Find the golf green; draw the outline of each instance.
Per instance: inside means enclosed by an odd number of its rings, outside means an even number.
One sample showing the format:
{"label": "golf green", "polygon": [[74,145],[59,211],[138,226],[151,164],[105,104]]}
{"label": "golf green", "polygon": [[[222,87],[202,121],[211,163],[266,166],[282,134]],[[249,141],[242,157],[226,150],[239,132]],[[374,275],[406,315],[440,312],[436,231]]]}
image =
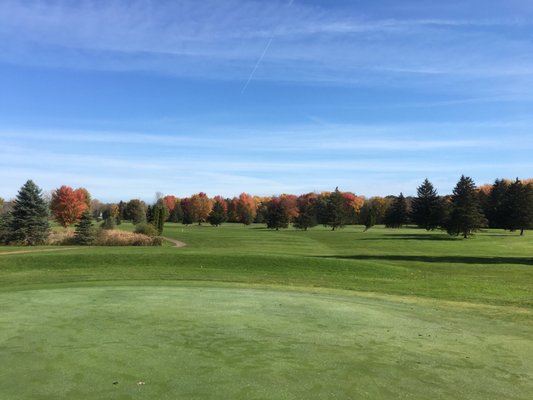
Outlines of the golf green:
{"label": "golf green", "polygon": [[182,282],[171,286],[85,286],[0,292],[0,337],[0,399],[223,399],[347,399],[358,398],[381,399],[529,399],[533,389],[533,354],[532,327],[527,315],[500,310],[499,306],[477,305],[323,289],[288,289],[248,285]]}

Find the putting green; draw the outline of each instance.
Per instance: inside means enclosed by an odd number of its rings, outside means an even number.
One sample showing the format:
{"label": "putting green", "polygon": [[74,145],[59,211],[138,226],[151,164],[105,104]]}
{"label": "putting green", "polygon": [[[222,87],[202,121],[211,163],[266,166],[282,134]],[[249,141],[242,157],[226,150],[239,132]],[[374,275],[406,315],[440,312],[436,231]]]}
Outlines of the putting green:
{"label": "putting green", "polygon": [[239,399],[346,399],[357,398],[380,399],[402,398],[419,399],[529,399],[533,390],[533,355],[532,326],[525,316],[498,316],[497,308],[478,308],[416,300],[407,302],[391,297],[373,297],[334,291],[312,292],[216,286],[141,287],[129,286],[89,287],[15,291],[0,293],[0,399],[7,399]]}

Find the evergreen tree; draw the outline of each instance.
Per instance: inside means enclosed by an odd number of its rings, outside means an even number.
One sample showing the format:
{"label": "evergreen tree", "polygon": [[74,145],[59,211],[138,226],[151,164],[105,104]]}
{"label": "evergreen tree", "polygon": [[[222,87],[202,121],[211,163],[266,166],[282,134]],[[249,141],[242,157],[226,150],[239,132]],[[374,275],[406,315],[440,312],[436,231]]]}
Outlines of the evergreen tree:
{"label": "evergreen tree", "polygon": [[447,223],[447,230],[450,235],[463,235],[464,238],[468,238],[487,222],[482,212],[477,194],[475,185],[472,179],[463,175],[455,187],[451,196],[450,213]]}
{"label": "evergreen tree", "polygon": [[515,231],[519,230],[521,235],[524,235],[524,231],[527,229],[533,229],[533,187],[531,184],[525,185],[518,179],[510,185],[507,191],[505,199],[502,207],[505,212],[505,218],[504,227],[511,231]]}
{"label": "evergreen tree", "polygon": [[118,205],[119,209],[119,213],[118,220],[121,221],[126,219],[126,203],[125,203],[122,201],[120,201]]}
{"label": "evergreen tree", "polygon": [[315,227],[318,223],[317,208],[317,196],[313,193],[300,196],[297,201],[298,211],[298,216],[294,220],[294,228],[301,229],[307,231],[307,229]]}
{"label": "evergreen tree", "polygon": [[321,193],[317,198],[315,206],[316,210],[317,220],[318,224],[322,225],[327,226],[328,218],[328,210],[329,194],[325,193]]}
{"label": "evergreen tree", "polygon": [[376,225],[377,218],[377,214],[375,209],[373,208],[369,208],[365,215],[365,218],[364,223],[365,227],[364,232],[365,232],[371,228]]}
{"label": "evergreen tree", "polygon": [[94,243],[95,237],[95,232],[92,223],[92,217],[89,211],[85,210],[81,216],[79,222],[75,225],[75,229],[74,240],[76,244],[83,245],[90,245]]}
{"label": "evergreen tree", "polygon": [[153,208],[151,205],[147,205],[146,208],[146,222],[151,224],[154,225],[155,218],[154,217]]}
{"label": "evergreen tree", "polygon": [[444,208],[443,203],[430,181],[426,178],[420,187],[417,188],[417,197],[413,199],[411,209],[411,216],[414,223],[428,231],[434,230],[436,228],[443,225],[444,213]]}
{"label": "evergreen tree", "polygon": [[183,221],[183,211],[180,203],[178,200],[175,205],[169,217],[169,222],[179,223]]}
{"label": "evergreen tree", "polygon": [[506,212],[507,212],[505,204],[507,200],[507,193],[509,189],[509,182],[503,179],[497,179],[492,186],[487,203],[485,214],[488,220],[488,224],[490,228],[505,229],[506,225]]}
{"label": "evergreen tree", "polygon": [[116,225],[116,219],[111,216],[107,216],[104,220],[101,225],[102,229],[107,230],[111,230],[115,229]]}
{"label": "evergreen tree", "polygon": [[392,203],[387,211],[385,218],[385,226],[388,228],[400,228],[409,222],[409,213],[408,204],[402,192],[400,195],[394,199],[393,203]]}
{"label": "evergreen tree", "polygon": [[213,206],[212,210],[208,218],[208,221],[211,225],[219,227],[221,224],[227,221],[227,214],[225,210],[224,206],[221,202],[217,201],[216,201]]}
{"label": "evergreen tree", "polygon": [[151,216],[152,220],[148,222],[150,222],[156,229],[159,235],[161,235],[163,231],[165,222],[167,220],[168,212],[165,205],[158,201],[158,203],[151,207]]}
{"label": "evergreen tree", "polygon": [[48,206],[43,198],[41,189],[32,181],[28,180],[19,191],[7,221],[7,241],[23,245],[36,245],[45,244],[49,234],[50,229],[48,219]]}
{"label": "evergreen tree", "polygon": [[274,197],[267,204],[267,208],[266,212],[265,217],[267,228],[272,229],[278,230],[281,228],[287,228],[289,224],[289,214],[287,209],[285,205],[280,198]]}
{"label": "evergreen tree", "polygon": [[10,225],[10,220],[11,214],[9,213],[1,214],[0,212],[0,244],[7,244],[9,241],[10,233],[9,235],[10,229],[9,230]]}
{"label": "evergreen tree", "polygon": [[347,222],[348,215],[344,198],[342,194],[337,187],[334,192],[330,194],[327,201],[326,212],[326,224],[324,225],[331,227],[333,231],[338,228],[344,227]]}

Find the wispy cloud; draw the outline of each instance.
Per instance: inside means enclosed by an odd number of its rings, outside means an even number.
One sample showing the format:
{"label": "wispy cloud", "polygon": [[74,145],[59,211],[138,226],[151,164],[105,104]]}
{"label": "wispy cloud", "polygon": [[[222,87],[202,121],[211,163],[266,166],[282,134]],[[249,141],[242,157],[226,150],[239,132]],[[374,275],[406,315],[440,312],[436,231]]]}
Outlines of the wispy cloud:
{"label": "wispy cloud", "polygon": [[381,84],[413,85],[412,74],[421,75],[416,85],[424,86],[454,82],[477,92],[526,92],[532,83],[533,61],[533,42],[520,35],[531,30],[533,19],[528,15],[509,14],[484,18],[468,18],[458,15],[453,18],[375,18],[366,16],[355,8],[325,10],[296,1],[290,8],[286,1],[263,2],[231,0],[222,2],[213,0],[168,2],[146,1],[132,3],[87,1],[82,3],[37,1],[23,2],[7,0],[0,5],[0,59],[6,62],[94,69],[127,70],[146,70],[159,73],[241,81],[245,88],[252,79],[286,82],[306,82],[318,84]]}

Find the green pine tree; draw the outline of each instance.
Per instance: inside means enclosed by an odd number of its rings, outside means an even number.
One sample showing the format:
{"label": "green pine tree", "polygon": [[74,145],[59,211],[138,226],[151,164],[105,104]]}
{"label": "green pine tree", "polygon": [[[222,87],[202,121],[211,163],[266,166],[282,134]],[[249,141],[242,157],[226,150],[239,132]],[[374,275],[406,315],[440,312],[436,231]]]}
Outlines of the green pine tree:
{"label": "green pine tree", "polygon": [[326,212],[325,219],[326,217],[325,225],[331,227],[333,231],[346,225],[347,217],[347,211],[345,202],[344,198],[341,193],[337,187],[334,192],[330,194],[327,200],[325,213]]}
{"label": "green pine tree", "polygon": [[371,207],[370,207],[366,213],[364,221],[364,225],[365,227],[364,232],[365,232],[371,228],[376,225],[377,218],[377,214],[375,209]]}
{"label": "green pine tree", "polygon": [[487,205],[485,210],[485,214],[488,220],[489,227],[491,228],[504,229],[506,224],[506,215],[505,204],[507,197],[507,193],[509,189],[509,185],[508,181],[501,179],[497,179],[492,186],[491,190],[486,203]]}
{"label": "green pine tree", "polygon": [[508,188],[502,208],[505,210],[505,218],[504,227],[511,231],[520,231],[520,235],[524,235],[524,231],[527,229],[533,229],[533,187],[531,184],[525,185],[517,178]]}
{"label": "green pine tree", "polygon": [[208,218],[208,222],[212,225],[218,227],[219,226],[227,220],[227,215],[223,204],[218,201],[216,201],[213,206],[212,210]]}
{"label": "green pine tree", "polygon": [[48,219],[48,206],[43,198],[41,189],[32,181],[28,180],[21,188],[18,193],[12,209],[7,219],[6,234],[8,242],[24,245],[40,245],[46,243],[50,230]]}
{"label": "green pine tree", "polygon": [[443,225],[444,221],[444,208],[443,203],[430,181],[426,178],[423,183],[417,188],[417,197],[413,199],[411,207],[411,218],[416,225],[429,231],[436,229],[438,227]]}
{"label": "green pine tree", "polygon": [[408,204],[402,192],[398,197],[396,197],[391,205],[387,211],[385,218],[385,226],[388,228],[400,228],[405,225],[409,222],[409,213]]}
{"label": "green pine tree", "polygon": [[463,175],[455,187],[451,199],[451,209],[447,224],[447,230],[450,235],[461,235],[465,238],[469,237],[486,223],[486,219],[482,212],[474,181],[469,177]]}
{"label": "green pine tree", "polygon": [[94,228],[92,224],[92,217],[89,211],[85,210],[79,220],[79,221],[75,226],[75,230],[74,239],[75,243],[81,245],[90,245],[94,243],[95,237],[95,232]]}

